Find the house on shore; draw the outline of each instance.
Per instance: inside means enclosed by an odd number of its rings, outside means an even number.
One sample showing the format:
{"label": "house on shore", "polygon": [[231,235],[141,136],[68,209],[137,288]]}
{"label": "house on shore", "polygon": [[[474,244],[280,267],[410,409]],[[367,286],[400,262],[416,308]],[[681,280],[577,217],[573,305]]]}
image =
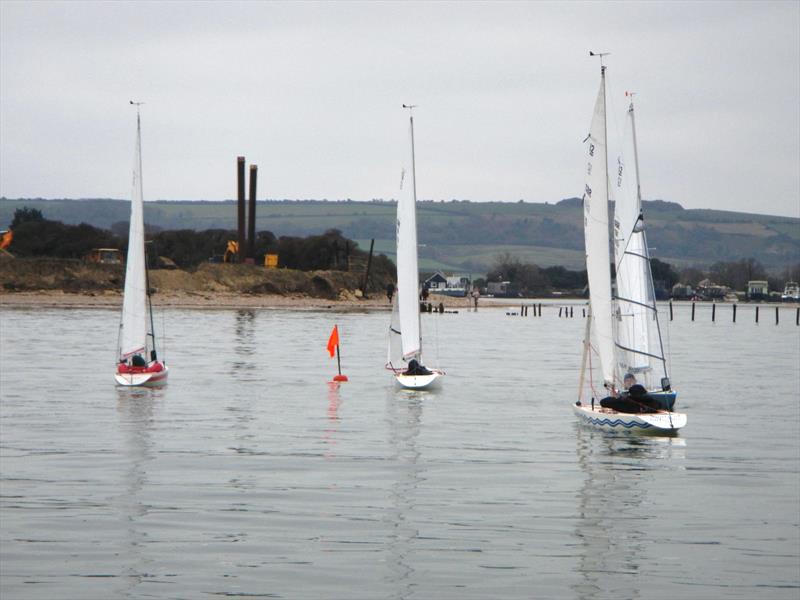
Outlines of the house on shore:
{"label": "house on shore", "polygon": [[522,295],[517,287],[513,285],[510,281],[501,281],[493,282],[487,282],[487,291],[488,295],[498,298],[515,298],[522,297]]}
{"label": "house on shore", "polygon": [[747,300],[764,300],[769,298],[769,290],[768,281],[764,280],[750,280],[747,285]]}
{"label": "house on shore", "polygon": [[423,288],[427,289],[429,293],[434,293],[457,297],[463,297],[470,293],[472,288],[471,278],[467,275],[456,275],[446,276],[441,272],[437,272],[423,282]]}

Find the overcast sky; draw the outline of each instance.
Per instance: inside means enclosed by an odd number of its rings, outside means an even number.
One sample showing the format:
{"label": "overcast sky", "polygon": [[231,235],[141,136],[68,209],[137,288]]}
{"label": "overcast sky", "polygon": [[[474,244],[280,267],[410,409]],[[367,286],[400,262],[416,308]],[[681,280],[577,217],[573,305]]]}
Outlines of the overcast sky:
{"label": "overcast sky", "polygon": [[599,65],[587,51],[608,51],[609,135],[622,131],[626,90],[637,91],[637,126],[644,197],[676,201],[684,206],[800,216],[800,2],[543,2],[487,3],[31,2],[0,1],[0,195],[8,197],[129,197],[136,114],[128,100],[142,100],[145,199],[222,199],[236,197],[236,155],[259,167],[259,198],[367,199],[396,197],[402,163],[407,150],[407,113],[400,104],[414,103],[419,198],[551,202],[582,194],[584,145],[599,82]]}

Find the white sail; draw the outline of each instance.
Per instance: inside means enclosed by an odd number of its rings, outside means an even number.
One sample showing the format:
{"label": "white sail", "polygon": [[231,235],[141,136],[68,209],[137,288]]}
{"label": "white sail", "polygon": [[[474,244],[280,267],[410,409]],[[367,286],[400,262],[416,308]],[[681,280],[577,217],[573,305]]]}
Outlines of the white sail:
{"label": "white sail", "polygon": [[420,335],[419,282],[417,248],[416,203],[416,190],[414,144],[413,116],[410,116],[410,140],[411,144],[410,163],[404,171],[401,193],[397,205],[397,296],[399,320],[402,342],[402,358],[407,359],[418,357],[421,351]]}
{"label": "white sail", "polygon": [[631,102],[627,115],[622,157],[617,158],[615,189],[615,218],[614,222],[617,295],[617,376],[620,381],[629,372],[649,390],[660,389],[662,378],[667,376],[658,322],[656,303],[645,230],[645,223],[642,211],[633,103]]}
{"label": "white sail", "polygon": [[591,328],[592,346],[600,357],[600,368],[605,383],[614,385],[615,355],[615,342],[613,330],[613,314],[610,265],[608,195],[608,176],[606,130],[605,67],[601,67],[601,83],[596,102],[589,135],[586,140],[587,148],[587,168],[585,189],[583,197],[584,211],[584,224],[586,259],[592,318]]}
{"label": "white sail", "polygon": [[119,343],[119,361],[136,354],[142,354],[146,361],[151,359],[146,355],[147,341],[147,324],[146,285],[143,208],[142,167],[141,160],[141,131],[139,115],[137,113],[137,132],[133,176],[130,223],[122,315],[121,319]]}
{"label": "white sail", "polygon": [[404,368],[402,360],[402,340],[399,313],[398,304],[398,296],[395,294],[393,303],[389,331],[389,337],[387,361],[387,368],[400,369]]}

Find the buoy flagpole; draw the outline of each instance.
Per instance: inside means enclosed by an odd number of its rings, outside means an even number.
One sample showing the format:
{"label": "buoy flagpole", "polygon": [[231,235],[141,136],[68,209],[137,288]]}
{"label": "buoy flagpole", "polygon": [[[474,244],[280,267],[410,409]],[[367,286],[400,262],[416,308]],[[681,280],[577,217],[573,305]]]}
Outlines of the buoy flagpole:
{"label": "buoy flagpole", "polygon": [[338,333],[338,323],[334,327],[328,342],[328,350],[332,359],[334,352],[334,347],[336,352],[338,374],[334,376],[333,381],[338,382],[348,381],[347,376],[342,374],[341,369],[340,346],[340,341]]}

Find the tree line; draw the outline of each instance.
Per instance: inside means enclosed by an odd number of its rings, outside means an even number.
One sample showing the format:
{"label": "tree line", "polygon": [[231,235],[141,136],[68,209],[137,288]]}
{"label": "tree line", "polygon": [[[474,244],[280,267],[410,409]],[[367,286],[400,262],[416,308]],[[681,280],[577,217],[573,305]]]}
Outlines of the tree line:
{"label": "tree line", "polygon": [[[25,207],[16,210],[11,225],[14,232],[12,252],[19,257],[47,256],[80,259],[95,248],[116,248],[127,251],[127,222],[114,223],[110,231],[86,224],[72,225],[46,219],[39,209]],[[335,228],[321,234],[304,237],[292,236],[276,236],[270,231],[258,231],[254,254],[261,265],[265,254],[278,254],[280,267],[301,270],[347,270],[357,264],[362,270],[368,254]],[[706,279],[737,291],[744,291],[751,280],[767,280],[771,290],[780,291],[787,281],[800,281],[800,262],[785,268],[778,274],[770,274],[762,263],[752,257],[732,261],[718,261],[708,268],[688,267],[680,269],[658,259],[651,259],[651,268],[656,288],[668,292],[677,282],[694,286]],[[237,232],[223,229],[195,230],[163,230],[147,227],[149,254],[154,263],[157,256],[168,257],[181,268],[192,269],[214,256],[223,254],[229,240],[237,239]],[[532,295],[565,290],[580,293],[587,285],[586,270],[572,271],[560,266],[542,268],[506,253],[498,256],[486,276],[486,281],[508,281],[523,294]],[[395,279],[395,265],[383,254],[373,257],[371,270],[378,280]]]}
{"label": "tree line", "polygon": [[[787,281],[800,281],[800,262],[785,268],[778,275],[770,274],[763,264],[753,258],[744,258],[733,261],[720,261],[713,264],[707,269],[692,267],[676,269],[673,265],[655,258],[651,258],[651,270],[657,294],[662,297],[668,297],[673,287],[679,283],[697,288],[698,284],[706,279],[717,285],[726,286],[735,291],[745,291],[750,280],[767,280],[770,291],[782,291]],[[560,266],[542,268],[532,263],[526,263],[508,253],[504,253],[496,258],[485,279],[476,281],[479,286],[491,281],[508,281],[514,289],[525,295],[533,296],[558,291],[568,290],[574,293],[582,293],[587,285],[587,270],[572,271]],[[611,269],[613,278],[615,269],[613,263]]]}
{"label": "tree line", "polygon": [[[110,231],[86,224],[72,225],[46,219],[40,210],[25,208],[16,210],[10,227],[14,232],[12,251],[18,257],[47,257],[82,259],[94,248],[115,248],[127,252],[127,223],[115,223]],[[356,242],[343,236],[339,230],[331,229],[322,234],[304,237],[288,236],[277,237],[270,231],[257,232],[254,253],[257,264],[262,264],[265,254],[278,254],[279,267],[308,271],[364,269],[369,253],[359,248]],[[146,226],[148,256],[152,266],[157,265],[157,257],[167,257],[182,269],[193,269],[212,258],[223,255],[228,241],[237,239],[237,232],[220,229],[202,231],[188,230],[162,230]],[[372,258],[371,271],[378,280],[395,277],[395,268],[390,259],[381,254]]]}

